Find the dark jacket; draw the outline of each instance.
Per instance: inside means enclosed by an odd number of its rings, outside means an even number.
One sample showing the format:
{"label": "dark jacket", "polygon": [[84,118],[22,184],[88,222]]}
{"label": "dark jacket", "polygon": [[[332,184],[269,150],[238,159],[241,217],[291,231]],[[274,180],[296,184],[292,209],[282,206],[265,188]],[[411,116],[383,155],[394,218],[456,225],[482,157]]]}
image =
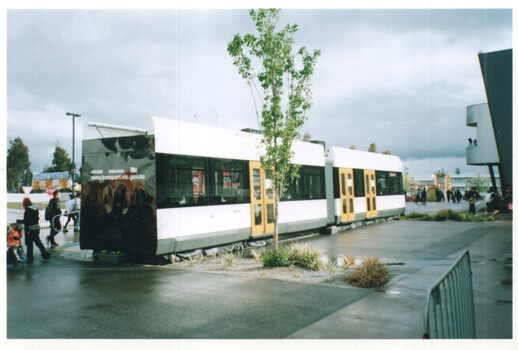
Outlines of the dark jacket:
{"label": "dark jacket", "polygon": [[35,205],[31,205],[26,208],[25,207],[24,218],[24,225],[26,234],[28,234],[31,230],[35,230],[40,228],[39,223],[39,208]]}
{"label": "dark jacket", "polygon": [[467,197],[468,200],[470,204],[473,204],[477,201],[481,199],[481,197],[478,193],[478,192],[473,191],[469,191]]}
{"label": "dark jacket", "polygon": [[54,197],[50,199],[49,203],[51,216],[52,218],[57,215],[61,214],[60,203],[59,199],[58,199]]}

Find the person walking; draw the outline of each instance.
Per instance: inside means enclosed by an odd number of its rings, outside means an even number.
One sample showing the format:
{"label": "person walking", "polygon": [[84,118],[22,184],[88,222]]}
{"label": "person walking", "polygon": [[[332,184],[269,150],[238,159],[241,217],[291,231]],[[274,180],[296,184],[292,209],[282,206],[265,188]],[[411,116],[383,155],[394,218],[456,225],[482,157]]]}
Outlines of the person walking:
{"label": "person walking", "polygon": [[426,188],[422,188],[424,189],[421,192],[421,199],[423,204],[426,204],[427,194]]}
{"label": "person walking", "polygon": [[75,197],[73,193],[70,194],[70,199],[66,202],[65,203],[66,212],[65,213],[67,216],[67,220],[63,228],[63,232],[68,232],[67,227],[70,221],[73,220],[74,228],[76,225],[76,214],[70,214],[75,211],[76,211],[76,204]]}
{"label": "person walking", "polygon": [[42,258],[42,262],[46,262],[51,258],[50,254],[46,250],[43,244],[40,239],[39,213],[39,209],[35,204],[34,206],[29,198],[25,198],[23,201],[24,215],[23,219],[25,231],[25,241],[27,248],[27,262],[32,263],[34,259],[33,250],[33,243],[37,246],[40,251]]}
{"label": "person walking", "polygon": [[456,197],[457,203],[460,203],[462,199],[462,195],[459,189],[457,189],[456,192]]}
{"label": "person walking", "polygon": [[452,188],[451,194],[452,202],[455,203],[456,203],[456,190]]}
{"label": "person walking", "polygon": [[469,211],[472,215],[476,215],[476,209],[475,205],[478,200],[482,198],[481,197],[478,193],[478,191],[476,187],[472,187],[471,191],[466,196],[469,203]]}
{"label": "person walking", "polygon": [[47,246],[48,244],[51,247],[55,247],[58,245],[55,241],[55,236],[61,229],[61,225],[60,218],[55,216],[61,214],[60,203],[60,192],[56,189],[53,194],[53,198],[49,202],[49,217],[47,220],[51,221],[51,226],[50,235],[46,237]]}
{"label": "person walking", "polygon": [[[81,193],[79,192],[77,192],[74,201],[75,199],[75,211],[80,211],[81,207],[81,198],[80,200]],[[79,232],[80,218],[80,213],[76,213],[75,215],[74,226],[74,232]]]}
{"label": "person walking", "polygon": [[415,199],[415,203],[418,204],[419,201],[420,203],[421,197],[421,189],[419,188],[418,187]]}

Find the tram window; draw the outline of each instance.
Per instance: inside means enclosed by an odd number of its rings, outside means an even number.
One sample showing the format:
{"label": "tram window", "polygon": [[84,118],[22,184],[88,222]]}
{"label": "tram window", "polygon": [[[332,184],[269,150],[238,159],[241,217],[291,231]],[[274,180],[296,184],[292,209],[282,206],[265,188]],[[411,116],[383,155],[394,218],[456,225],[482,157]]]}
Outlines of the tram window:
{"label": "tram window", "polygon": [[216,159],[214,162],[214,204],[225,204],[244,203],[249,201],[249,197],[248,195],[249,191],[245,183],[244,161]]}
{"label": "tram window", "polygon": [[173,207],[199,205],[207,205],[206,159],[202,158],[188,157],[181,157],[173,156],[167,158],[167,170],[166,185],[167,207]]}
{"label": "tram window", "polygon": [[254,195],[254,199],[260,200],[261,198],[261,192],[260,169],[253,169],[253,186],[254,192],[253,190]]}
{"label": "tram window", "polygon": [[300,171],[301,175],[302,183],[302,199],[323,199],[325,194],[324,185],[324,168],[309,166],[302,166]]}
{"label": "tram window", "polygon": [[400,172],[376,171],[376,186],[378,195],[390,195],[403,194],[402,177]]}
{"label": "tram window", "polygon": [[255,225],[262,225],[262,205],[260,204],[256,204],[254,208],[255,216]]}
{"label": "tram window", "polygon": [[365,189],[364,180],[363,175],[364,177],[364,173],[363,169],[353,169],[353,174],[354,192],[354,196],[357,197],[364,197],[365,195]]}
{"label": "tram window", "polygon": [[340,188],[339,184],[340,178],[339,173],[339,169],[335,167],[333,167],[333,192],[334,198],[340,198]]}
{"label": "tram window", "polygon": [[308,166],[301,166],[299,169],[299,176],[294,179],[287,187],[286,191],[281,198],[282,201],[293,200],[323,199],[325,198],[324,167]]}
{"label": "tram window", "polygon": [[351,173],[348,173],[348,184],[347,182],[348,188],[348,194],[351,195],[353,194],[352,185],[352,180],[351,176],[352,177]]}
{"label": "tram window", "polygon": [[274,205],[272,204],[267,204],[267,224],[274,223]]}
{"label": "tram window", "polygon": [[386,195],[387,193],[387,187],[386,180],[384,176],[379,176],[382,174],[377,174],[377,178],[376,179],[377,181],[376,186],[377,184],[377,189],[378,195]]}
{"label": "tram window", "polygon": [[300,177],[296,177],[287,187],[285,192],[283,194],[281,199],[282,201],[291,200],[296,200],[300,199],[301,193]]}
{"label": "tram window", "polygon": [[265,181],[265,185],[266,195],[268,199],[273,199],[273,182],[266,174]]}

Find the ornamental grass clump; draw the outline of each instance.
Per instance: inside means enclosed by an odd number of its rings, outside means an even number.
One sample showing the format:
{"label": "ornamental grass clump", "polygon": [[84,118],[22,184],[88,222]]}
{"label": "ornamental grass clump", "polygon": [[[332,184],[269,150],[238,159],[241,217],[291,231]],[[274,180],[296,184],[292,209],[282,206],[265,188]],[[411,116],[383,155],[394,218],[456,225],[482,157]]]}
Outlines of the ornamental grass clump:
{"label": "ornamental grass clump", "polygon": [[320,253],[316,250],[306,243],[295,243],[291,245],[289,257],[293,264],[312,270],[317,271],[323,269],[323,263],[320,258]]}
{"label": "ornamental grass clump", "polygon": [[231,253],[225,253],[221,255],[220,260],[222,264],[223,269],[227,269],[234,264],[237,260],[237,256],[230,252]]}
{"label": "ornamental grass clump", "polygon": [[379,260],[379,258],[373,257],[368,257],[362,260],[362,264],[356,268],[352,275],[348,277],[347,282],[352,285],[362,288],[369,288],[379,286],[385,283],[389,280],[390,274],[386,265]]}
{"label": "ornamental grass clump", "polygon": [[335,276],[335,272],[337,267],[337,263],[335,261],[331,260],[329,260],[325,265],[325,269],[328,273],[330,278],[332,278]]}

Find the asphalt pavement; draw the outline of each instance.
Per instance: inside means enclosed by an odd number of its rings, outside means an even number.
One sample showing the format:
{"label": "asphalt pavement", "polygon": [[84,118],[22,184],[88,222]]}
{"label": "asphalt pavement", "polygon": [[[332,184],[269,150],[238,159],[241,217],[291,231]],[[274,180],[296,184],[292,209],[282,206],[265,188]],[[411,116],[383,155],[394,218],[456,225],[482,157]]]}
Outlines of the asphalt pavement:
{"label": "asphalt pavement", "polygon": [[[7,269],[7,339],[420,339],[423,331],[423,308],[426,289],[441,275],[464,250],[469,249],[472,261],[476,322],[476,334],[479,339],[512,339],[512,221],[505,214],[502,221],[477,223],[393,221],[350,229],[331,235],[314,236],[306,240],[330,259],[341,255],[358,258],[372,256],[403,263],[390,266],[392,279],[381,288],[361,289],[346,285],[311,284],[288,281],[244,277],[228,274],[139,265],[105,265],[92,261],[91,252],[79,250],[77,232],[59,233],[56,240],[60,245],[52,251],[53,256],[48,264],[37,260],[31,265]],[[433,212],[445,207],[449,203],[429,203],[407,206],[407,212],[416,211],[413,206]],[[505,342],[498,347],[516,344]],[[48,230],[42,230],[42,240]]]}

